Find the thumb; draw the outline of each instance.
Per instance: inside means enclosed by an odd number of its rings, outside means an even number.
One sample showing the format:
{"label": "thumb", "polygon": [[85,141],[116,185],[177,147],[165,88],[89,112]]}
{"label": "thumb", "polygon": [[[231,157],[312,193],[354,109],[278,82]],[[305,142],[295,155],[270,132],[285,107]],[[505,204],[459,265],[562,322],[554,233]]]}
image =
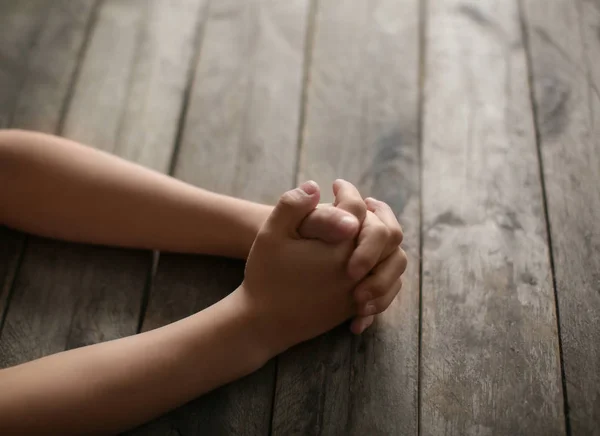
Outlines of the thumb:
{"label": "thumb", "polygon": [[297,230],[301,223],[308,214],[315,209],[320,199],[320,189],[315,181],[309,181],[304,183],[297,188],[286,192],[282,195],[266,223],[267,228],[282,234],[287,234],[298,235]]}
{"label": "thumb", "polygon": [[333,189],[335,197],[334,207],[335,206],[350,213],[356,217],[361,225],[365,220],[367,212],[367,207],[358,189],[352,184],[342,179],[337,179],[333,185]]}
{"label": "thumb", "polygon": [[320,205],[311,212],[302,222],[298,230],[299,235],[304,238],[313,239],[319,239],[328,243],[337,243],[355,238],[358,232],[360,225],[357,218],[352,214],[332,205]]}

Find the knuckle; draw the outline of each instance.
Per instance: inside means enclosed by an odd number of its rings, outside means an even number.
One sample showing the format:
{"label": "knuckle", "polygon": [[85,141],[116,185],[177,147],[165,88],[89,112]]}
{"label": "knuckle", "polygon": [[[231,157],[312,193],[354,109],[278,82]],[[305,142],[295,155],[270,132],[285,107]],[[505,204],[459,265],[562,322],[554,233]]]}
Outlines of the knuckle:
{"label": "knuckle", "polygon": [[401,270],[400,274],[404,273],[407,267],[408,263],[408,258],[405,251],[403,249],[399,248],[398,252],[400,264],[400,270]]}
{"label": "knuckle", "polygon": [[370,257],[371,256],[369,256],[365,254],[356,257],[356,265],[358,269],[367,271],[371,269],[373,267],[373,263]]}
{"label": "knuckle", "polygon": [[371,197],[367,197],[364,201],[368,211],[373,212],[377,209],[377,200]]}
{"label": "knuckle", "polygon": [[279,202],[283,204],[287,204],[294,201],[294,195],[293,190],[291,191],[287,191],[280,196]]}
{"label": "knuckle", "polygon": [[394,285],[392,291],[392,295],[393,295],[392,299],[395,298],[402,288],[403,284],[402,278],[399,278]]}
{"label": "knuckle", "polygon": [[393,269],[395,278],[399,278],[405,271],[406,269],[406,264],[401,257],[397,256],[395,261],[394,264]]}
{"label": "knuckle", "polygon": [[383,202],[375,198],[371,197],[370,198],[371,202],[378,208],[380,208],[383,203]]}
{"label": "knuckle", "polygon": [[391,242],[395,245],[399,245],[402,243],[403,239],[403,233],[402,229],[399,225],[398,227],[396,227],[390,231],[390,236]]}
{"label": "knuckle", "polygon": [[379,236],[387,241],[389,241],[391,237],[391,230],[384,224],[383,223],[379,223],[376,228],[376,231]]}
{"label": "knuckle", "polygon": [[285,209],[293,207],[295,203],[297,203],[299,197],[297,192],[295,191],[297,190],[292,190],[286,192],[282,194],[279,200],[279,206]]}
{"label": "knuckle", "polygon": [[378,314],[384,311],[389,308],[389,307],[394,301],[397,297],[399,290],[400,289],[398,289],[391,293],[390,293],[389,297],[383,298],[382,298],[376,303],[375,307],[379,310]]}
{"label": "knuckle", "polygon": [[387,291],[386,287],[381,283],[373,283],[373,284],[370,288],[371,292],[374,297],[380,297],[385,295]]}
{"label": "knuckle", "polygon": [[381,300],[377,300],[374,304],[373,303],[375,310],[374,314],[379,314],[386,310],[389,305],[387,302]]}
{"label": "knuckle", "polygon": [[352,213],[356,216],[361,220],[366,216],[366,210],[367,212],[366,204],[361,200],[358,199],[348,200],[348,207]]}
{"label": "knuckle", "polygon": [[380,211],[386,206],[386,203],[380,200],[375,198],[371,198],[371,202],[374,209]]}
{"label": "knuckle", "polygon": [[393,210],[389,204],[385,202],[381,201],[380,202],[380,206],[384,208],[389,211],[389,212],[395,216],[395,214]]}

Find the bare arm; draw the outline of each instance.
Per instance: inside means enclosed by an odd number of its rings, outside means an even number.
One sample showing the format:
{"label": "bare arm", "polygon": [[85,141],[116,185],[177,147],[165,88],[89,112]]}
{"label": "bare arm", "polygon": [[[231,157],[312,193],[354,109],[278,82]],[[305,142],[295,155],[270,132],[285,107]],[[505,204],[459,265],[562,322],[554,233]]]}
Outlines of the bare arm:
{"label": "bare arm", "polygon": [[209,192],[102,152],[66,139],[44,134],[12,130],[0,131],[0,224],[43,236],[79,242],[163,250],[177,252],[194,252],[242,258],[246,257],[258,230],[271,211],[272,207]]}
{"label": "bare arm", "polygon": [[0,434],[36,435],[41,434],[113,434],[145,422],[214,388],[243,376],[259,368],[272,356],[273,352],[256,333],[260,320],[247,310],[241,292],[235,292],[210,308],[173,324],[142,334],[60,353],[0,371]]}
{"label": "bare arm", "polygon": [[[313,210],[319,199],[311,195],[310,205],[296,192],[295,198],[288,196],[271,227],[279,221],[279,231],[266,231],[262,255],[255,253],[254,270],[258,272],[250,293],[241,286],[235,293],[206,310],[169,326],[136,336],[65,352],[0,371],[0,433],[50,434],[110,433],[138,424],[212,389],[253,371],[286,347],[325,331],[356,313],[350,292],[358,277],[349,282],[347,261],[354,243],[347,238],[357,231],[357,219],[350,227],[338,226],[349,216],[337,210],[344,205],[364,205],[358,192],[336,193],[338,207]],[[0,223],[37,234],[75,241],[176,251],[200,252],[245,257],[272,208],[207,192],[69,141],[46,135],[14,131],[0,132]],[[380,224],[380,237],[364,237],[373,242],[359,245],[354,253],[364,253],[357,269],[377,263],[390,232]],[[370,276],[369,290],[382,289],[393,298],[399,289],[387,277],[401,274],[405,267],[405,256],[403,265],[398,261],[383,268],[395,274],[376,273]],[[346,245],[341,257],[337,245],[288,237],[288,231],[296,235],[300,237],[325,235],[338,229]],[[334,274],[340,284],[333,295],[332,280],[304,283],[311,278]],[[299,214],[292,200],[305,203]],[[282,256],[284,244],[292,244],[287,256]],[[263,277],[265,265],[273,267],[271,273]],[[373,246],[381,247],[377,252],[359,248]],[[377,311],[383,310],[390,303],[386,300]]]}
{"label": "bare arm", "polygon": [[[0,223],[16,229],[39,235],[68,241],[176,252],[187,252],[246,258],[256,234],[274,207],[218,194],[196,187],[114,156],[57,136],[18,130],[0,130]],[[338,242],[354,237],[358,230],[358,222],[342,206],[337,208],[323,208],[310,214],[300,232],[306,237]]]}
{"label": "bare arm", "polygon": [[257,235],[247,264],[245,282],[229,296],[205,310],[173,324],[143,334],[68,351],[0,371],[0,434],[111,434],[135,426],[217,387],[256,370],[272,357],[293,345],[325,332],[357,313],[351,291],[358,281],[349,277],[346,271],[347,259],[354,249],[354,242],[350,240],[339,244],[330,244],[302,238],[297,232],[301,222],[315,207],[319,199],[318,186],[307,183],[300,188],[285,194]]}

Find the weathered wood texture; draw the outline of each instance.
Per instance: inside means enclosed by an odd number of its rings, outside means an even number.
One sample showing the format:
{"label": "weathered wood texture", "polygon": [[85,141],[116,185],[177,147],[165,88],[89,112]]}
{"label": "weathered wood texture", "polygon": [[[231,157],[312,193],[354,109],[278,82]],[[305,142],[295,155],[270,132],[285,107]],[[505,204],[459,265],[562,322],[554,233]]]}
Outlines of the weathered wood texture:
{"label": "weathered wood texture", "polygon": [[[61,134],[208,189],[272,204],[283,190],[312,177],[321,184],[327,201],[332,180],[341,176],[357,184],[362,192],[390,203],[405,228],[409,267],[400,297],[364,336],[353,338],[345,325],[280,357],[276,381],[273,361],[255,374],[217,390],[135,430],[131,434],[354,434],[417,434],[418,421],[419,228],[423,233],[420,431],[421,435],[566,434],[565,421],[573,436],[600,435],[600,230],[600,157],[596,125],[600,125],[600,3],[596,0],[246,0],[119,0],[1,0],[0,5],[0,128],[15,127]],[[62,350],[136,333],[152,273],[151,252],[83,246],[35,238],[0,226],[0,368]],[[142,329],[149,330],[202,310],[232,291],[243,279],[243,262],[216,258],[162,254]],[[419,185],[419,81],[424,82],[422,192]],[[550,254],[554,267],[566,391],[561,383],[557,318]],[[425,29],[423,74],[419,73],[419,31]],[[421,4],[427,25],[418,26]],[[544,211],[545,188],[549,236]],[[542,174],[536,144],[536,122]]]}
{"label": "weathered wood texture", "polygon": [[[17,0],[6,1],[0,3],[0,111],[0,128],[10,127],[20,93],[26,79],[30,75],[29,68],[30,60],[33,56],[39,35],[43,29],[48,13],[49,6],[47,2],[37,1],[21,2]],[[37,71],[32,74],[41,73]]]}
{"label": "weathered wood texture", "polygon": [[[194,53],[198,30],[204,18],[206,0],[181,0],[165,2],[161,0],[141,1],[107,0],[100,12],[99,20],[84,61],[78,86],[65,127],[67,136],[86,142],[96,147],[157,170],[166,172],[170,164],[190,68]],[[111,53],[109,63],[106,57],[106,53]]]}
{"label": "weathered wood texture", "polygon": [[[52,133],[58,130],[64,106],[68,99],[70,87],[80,52],[85,43],[86,31],[91,19],[95,1],[70,2],[65,0],[53,2],[35,1],[0,1],[0,128],[12,127],[32,129]],[[7,302],[22,253],[25,237],[20,233],[2,227],[0,231],[0,329],[3,323]]]}
{"label": "weathered wood texture", "polygon": [[308,79],[305,126],[301,148],[298,182],[312,178],[321,185],[325,199],[331,198],[331,183],[335,178],[343,177],[356,184],[365,196],[370,195],[390,203],[405,228],[405,247],[411,260],[400,296],[363,336],[354,338],[345,325],[324,336],[288,351],[279,360],[272,432],[277,435],[334,434],[355,435],[396,434],[417,435],[417,382],[419,282],[419,170],[418,132],[419,48],[418,2],[414,0],[343,1],[324,0],[318,2],[314,26],[314,48]]}
{"label": "weathered wood texture", "polygon": [[[68,137],[142,162],[157,169],[168,168],[177,130],[179,110],[182,106],[188,69],[192,58],[194,37],[203,0],[170,2],[102,2],[79,72],[62,134]],[[62,350],[136,333],[145,286],[149,276],[152,256],[150,252],[111,249],[62,243],[31,237],[17,277],[0,344],[0,366],[7,366]],[[68,1],[63,6],[74,7],[83,3]],[[61,11],[61,17],[70,24],[73,20]],[[24,110],[37,111],[35,106],[23,105]],[[163,105],[169,113],[161,116]],[[143,137],[130,133],[142,131]],[[108,62],[106,53],[114,53]],[[145,151],[139,155],[136,147]],[[161,142],[159,148],[156,143],[158,137]]]}
{"label": "weathered wood texture", "polygon": [[[305,0],[279,2],[255,0],[245,2],[219,0],[211,3],[205,29],[179,153],[174,170],[176,177],[203,188],[256,201],[274,203],[282,192],[293,185],[300,106],[306,22],[309,2]],[[137,430],[141,434],[224,434],[248,435],[269,434],[274,377],[274,364],[270,363],[251,376],[214,391]],[[236,288],[243,279],[243,262],[225,259],[161,254],[157,272],[143,326],[144,331],[155,328],[192,314],[214,303]]]}
{"label": "weathered wood texture", "polygon": [[24,234],[13,231],[3,226],[0,226],[0,336],[6,312],[7,306],[13,283],[21,258],[24,245]]}
{"label": "weathered wood texture", "polygon": [[557,289],[569,418],[572,436],[600,435],[600,226],[597,221],[600,214],[600,46],[598,30],[600,26],[600,3],[586,0],[576,1],[559,0],[550,2],[526,0],[524,10],[531,57],[531,70],[545,183]]}
{"label": "weathered wood texture", "polygon": [[517,0],[493,1],[429,0],[427,11],[427,20],[423,142],[423,248],[421,392],[421,434],[428,435],[539,434],[560,435],[565,433],[556,317],[542,196],[527,75],[527,66],[520,28]]}

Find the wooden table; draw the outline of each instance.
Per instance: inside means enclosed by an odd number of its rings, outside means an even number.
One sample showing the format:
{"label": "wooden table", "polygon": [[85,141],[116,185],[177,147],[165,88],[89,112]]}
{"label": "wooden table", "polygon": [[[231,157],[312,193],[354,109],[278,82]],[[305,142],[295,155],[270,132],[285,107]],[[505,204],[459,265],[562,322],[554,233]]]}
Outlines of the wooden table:
{"label": "wooden table", "polygon": [[[310,177],[326,188],[336,176],[355,182],[363,192],[390,203],[403,224],[410,261],[402,294],[366,334],[355,338],[343,327],[283,354],[252,375],[213,392],[129,433],[142,435],[600,435],[600,5],[589,0],[71,0],[0,0],[0,126],[39,130],[69,137],[205,188],[261,202],[274,203],[281,192]],[[243,263],[224,259],[76,245],[47,240],[0,228],[0,367],[6,367],[55,352],[146,331],[200,311],[233,290],[242,279]]]}

